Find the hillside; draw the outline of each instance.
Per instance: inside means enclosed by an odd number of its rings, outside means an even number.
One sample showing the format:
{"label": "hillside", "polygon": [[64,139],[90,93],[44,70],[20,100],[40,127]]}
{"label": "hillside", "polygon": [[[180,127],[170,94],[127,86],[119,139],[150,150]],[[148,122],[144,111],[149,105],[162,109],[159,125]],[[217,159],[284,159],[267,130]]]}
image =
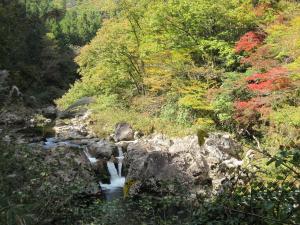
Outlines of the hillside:
{"label": "hillside", "polygon": [[300,224],[300,1],[292,0],[189,0],[25,0],[0,1],[0,149],[0,224],[15,225],[43,224],[47,225],[96,224],[110,225],[227,224]]}

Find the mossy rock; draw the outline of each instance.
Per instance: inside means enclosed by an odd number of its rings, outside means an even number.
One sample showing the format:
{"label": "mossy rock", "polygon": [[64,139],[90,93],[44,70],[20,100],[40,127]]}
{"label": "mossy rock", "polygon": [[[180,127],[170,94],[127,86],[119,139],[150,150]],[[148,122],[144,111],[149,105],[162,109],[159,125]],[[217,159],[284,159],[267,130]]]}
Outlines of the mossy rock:
{"label": "mossy rock", "polygon": [[206,139],[209,135],[207,131],[203,130],[198,129],[200,130],[197,131],[198,143],[201,147],[205,142],[205,137]]}
{"label": "mossy rock", "polygon": [[138,181],[132,180],[128,180],[125,184],[123,190],[123,195],[125,198],[129,196],[129,194],[130,188]]}

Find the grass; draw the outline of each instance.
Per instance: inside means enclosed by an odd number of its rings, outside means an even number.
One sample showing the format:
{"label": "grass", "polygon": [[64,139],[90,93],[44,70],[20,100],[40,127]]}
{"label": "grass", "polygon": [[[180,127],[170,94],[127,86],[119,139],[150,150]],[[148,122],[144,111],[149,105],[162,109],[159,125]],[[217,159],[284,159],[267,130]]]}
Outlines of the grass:
{"label": "grass", "polygon": [[125,109],[110,107],[112,108],[97,108],[97,105],[92,105],[92,117],[93,125],[91,125],[94,132],[99,136],[106,136],[113,133],[116,124],[120,122],[126,122],[132,125],[135,130],[139,131],[146,135],[150,134],[155,132],[164,134],[171,137],[180,137],[192,134],[196,134],[201,127],[195,125],[193,126],[188,126],[177,124],[173,121],[171,121],[164,119],[147,115],[146,113],[139,113],[130,109],[126,110]]}

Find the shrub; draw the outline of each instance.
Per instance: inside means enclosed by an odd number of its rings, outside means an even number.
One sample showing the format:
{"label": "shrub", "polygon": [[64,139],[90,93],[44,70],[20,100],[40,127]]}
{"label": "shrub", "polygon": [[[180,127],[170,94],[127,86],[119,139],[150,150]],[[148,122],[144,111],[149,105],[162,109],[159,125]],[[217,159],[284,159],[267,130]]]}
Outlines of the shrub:
{"label": "shrub", "polygon": [[238,53],[245,51],[245,52],[249,52],[253,50],[259,46],[260,45],[261,45],[265,37],[265,35],[264,34],[251,31],[243,35],[240,39],[236,44],[235,47],[235,51]]}

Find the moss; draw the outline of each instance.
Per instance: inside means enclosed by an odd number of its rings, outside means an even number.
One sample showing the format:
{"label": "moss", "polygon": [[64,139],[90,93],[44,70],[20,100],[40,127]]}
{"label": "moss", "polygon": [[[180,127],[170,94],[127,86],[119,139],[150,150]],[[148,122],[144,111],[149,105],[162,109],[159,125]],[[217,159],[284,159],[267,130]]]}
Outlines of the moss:
{"label": "moss", "polygon": [[130,188],[138,181],[132,180],[128,180],[125,185],[123,189],[123,195],[125,198],[128,197]]}
{"label": "moss", "polygon": [[198,139],[198,143],[200,146],[204,144],[206,136],[207,138],[208,136],[208,132],[204,130],[198,130],[197,133]]}

